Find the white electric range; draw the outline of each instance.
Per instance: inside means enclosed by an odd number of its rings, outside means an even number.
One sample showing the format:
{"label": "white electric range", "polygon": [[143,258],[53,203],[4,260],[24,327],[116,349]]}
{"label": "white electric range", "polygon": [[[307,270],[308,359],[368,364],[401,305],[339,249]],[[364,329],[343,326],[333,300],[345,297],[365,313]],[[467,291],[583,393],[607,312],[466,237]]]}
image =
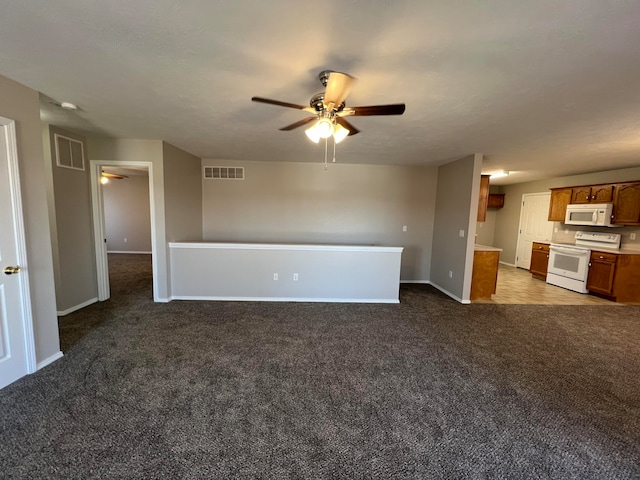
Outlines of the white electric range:
{"label": "white electric range", "polygon": [[547,283],[565,288],[581,293],[589,293],[586,287],[591,249],[616,250],[620,248],[621,235],[616,233],[606,233],[577,231],[575,235],[575,243],[571,244],[557,243],[550,243],[549,260],[547,276]]}

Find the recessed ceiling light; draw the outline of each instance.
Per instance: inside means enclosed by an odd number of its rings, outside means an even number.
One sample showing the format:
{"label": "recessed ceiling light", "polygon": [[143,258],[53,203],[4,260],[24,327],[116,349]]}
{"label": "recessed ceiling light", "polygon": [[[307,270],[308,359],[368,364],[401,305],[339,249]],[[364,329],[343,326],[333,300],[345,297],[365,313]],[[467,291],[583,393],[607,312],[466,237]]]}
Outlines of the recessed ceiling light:
{"label": "recessed ceiling light", "polygon": [[509,171],[505,170],[497,172],[496,172],[490,175],[490,179],[494,179],[504,177],[509,175]]}

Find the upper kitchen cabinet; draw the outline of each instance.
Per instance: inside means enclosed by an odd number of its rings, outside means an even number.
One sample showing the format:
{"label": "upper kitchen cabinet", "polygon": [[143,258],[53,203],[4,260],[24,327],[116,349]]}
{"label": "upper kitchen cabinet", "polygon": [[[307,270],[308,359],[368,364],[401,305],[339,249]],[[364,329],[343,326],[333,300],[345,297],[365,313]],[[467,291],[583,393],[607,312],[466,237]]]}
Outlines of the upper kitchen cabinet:
{"label": "upper kitchen cabinet", "polygon": [[551,194],[549,210],[548,221],[564,222],[566,214],[567,205],[571,203],[573,188],[556,188],[551,190]]}
{"label": "upper kitchen cabinet", "polygon": [[505,194],[493,194],[489,193],[488,198],[487,208],[495,209],[499,209],[504,207],[504,204]]}
{"label": "upper kitchen cabinet", "polygon": [[478,222],[486,222],[486,217],[489,194],[489,183],[490,175],[482,175],[481,177],[480,190],[477,219]]}
{"label": "upper kitchen cabinet", "polygon": [[640,224],[640,182],[629,182],[629,183],[615,184],[613,200],[614,206],[612,223],[626,225],[635,225]]}
{"label": "upper kitchen cabinet", "polygon": [[640,181],[619,183],[555,188],[551,188],[551,194],[548,221],[565,222],[567,204],[604,203],[613,203],[613,216],[612,223],[620,225],[640,225]]}
{"label": "upper kitchen cabinet", "polygon": [[585,186],[572,188],[571,204],[594,203],[609,203],[613,201],[613,194],[614,186],[610,184],[605,185]]}

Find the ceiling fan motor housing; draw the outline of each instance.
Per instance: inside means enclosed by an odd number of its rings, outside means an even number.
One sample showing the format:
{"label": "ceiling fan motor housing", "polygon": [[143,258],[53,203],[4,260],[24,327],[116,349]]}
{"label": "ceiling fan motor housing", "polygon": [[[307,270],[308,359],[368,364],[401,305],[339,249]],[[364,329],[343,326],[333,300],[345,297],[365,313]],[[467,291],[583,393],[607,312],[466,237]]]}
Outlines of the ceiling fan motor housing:
{"label": "ceiling fan motor housing", "polygon": [[330,74],[334,71],[331,70],[324,70],[320,72],[318,77],[323,86],[326,87],[329,79]]}
{"label": "ceiling fan motor housing", "polygon": [[324,92],[323,92],[315,94],[311,97],[310,102],[310,106],[316,110],[317,112],[321,112],[324,108]]}

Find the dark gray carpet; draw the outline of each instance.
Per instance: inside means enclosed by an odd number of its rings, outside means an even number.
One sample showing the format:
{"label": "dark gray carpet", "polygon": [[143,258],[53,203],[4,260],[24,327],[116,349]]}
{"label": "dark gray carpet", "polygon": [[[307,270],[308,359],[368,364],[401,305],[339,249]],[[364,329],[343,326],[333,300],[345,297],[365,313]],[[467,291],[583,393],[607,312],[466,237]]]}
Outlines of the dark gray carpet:
{"label": "dark gray carpet", "polygon": [[400,305],[208,302],[152,303],[150,259],[146,256],[111,255],[113,299],[84,309],[59,320],[65,358],[0,391],[0,477],[7,478],[496,478],[613,479],[640,478],[640,307],[459,305],[429,286],[403,286]]}

